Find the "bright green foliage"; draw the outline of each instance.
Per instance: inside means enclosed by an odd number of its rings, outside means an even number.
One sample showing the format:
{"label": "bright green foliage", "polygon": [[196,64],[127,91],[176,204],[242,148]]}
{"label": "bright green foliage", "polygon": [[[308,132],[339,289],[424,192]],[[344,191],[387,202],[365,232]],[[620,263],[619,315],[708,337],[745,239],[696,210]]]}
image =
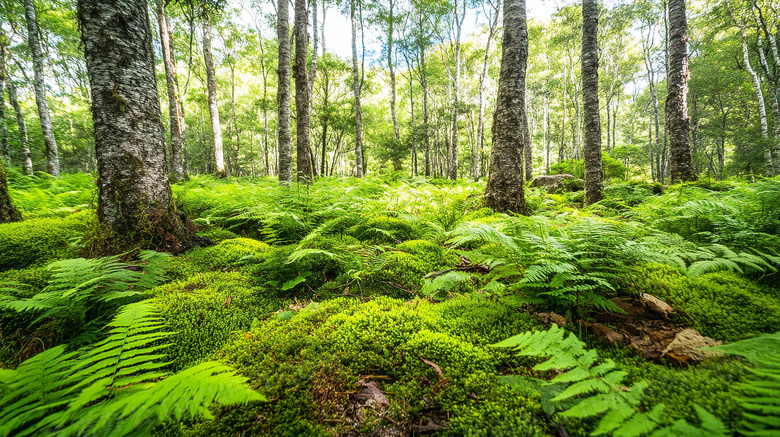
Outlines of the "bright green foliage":
{"label": "bright green foliage", "polygon": [[163,280],[164,269],[162,260],[171,255],[144,250],[141,254],[141,260],[145,265],[144,271],[131,270],[131,265],[120,261],[118,256],[95,259],[78,258],[54,262],[47,268],[52,272],[49,284],[43,291],[28,299],[17,299],[11,296],[0,295],[0,306],[22,313],[31,312],[38,316],[30,323],[33,325],[45,320],[54,319],[89,335],[96,335],[94,331],[105,322],[106,318],[112,316],[117,307],[135,300],[140,296]]}
{"label": "bright green foliage", "polygon": [[0,272],[0,283],[13,283],[18,284],[16,288],[10,289],[3,292],[5,294],[9,294],[17,298],[28,298],[42,291],[48,284],[51,277],[51,272],[46,265],[39,267],[34,267],[18,270],[9,270]]}
{"label": "bright green foliage", "polygon": [[174,331],[170,338],[172,345],[170,355],[176,369],[181,369],[201,362],[216,353],[232,336],[240,334],[248,330],[254,319],[264,318],[276,309],[281,301],[264,299],[261,289],[252,288],[250,278],[238,273],[206,273],[196,275],[188,280],[178,281],[153,290],[155,301],[168,326]]}
{"label": "bright green foliage", "polygon": [[195,249],[187,253],[186,257],[194,262],[196,266],[205,271],[216,270],[214,269],[225,270],[236,268],[247,257],[258,257],[271,251],[270,246],[263,242],[247,238],[236,238],[225,240],[214,246]]}
{"label": "bright green foliage", "polygon": [[703,334],[714,338],[733,341],[752,335],[777,331],[780,327],[780,298],[773,296],[755,282],[728,272],[709,273],[692,279],[687,277],[672,267],[652,264],[634,267],[628,279],[634,286],[633,290],[652,294],[667,302],[695,322],[697,327]]}
{"label": "bright green foliage", "polygon": [[404,241],[417,239],[421,237],[420,231],[415,228],[412,223],[401,218],[389,216],[376,216],[369,218],[366,222],[354,226],[348,229],[346,233],[362,241],[369,242],[373,244],[395,244]]}
{"label": "bright green foliage", "polygon": [[87,211],[62,218],[41,218],[0,225],[0,271],[11,269],[23,269],[35,265],[43,265],[54,260],[67,258],[75,254],[75,250],[70,247],[71,243],[82,238],[86,234],[88,226],[87,222],[91,216]]}
{"label": "bright green foliage", "polygon": [[24,362],[15,370],[0,370],[0,436],[18,436],[47,434],[60,436],[81,435],[148,435],[151,428],[169,417],[180,419],[186,414],[203,414],[210,417],[207,407],[213,402],[236,404],[265,399],[245,384],[244,379],[233,375],[230,368],[213,362],[203,364],[173,375],[165,371],[166,363],[162,361],[168,346],[162,342],[170,335],[165,329],[165,322],[150,303],[142,302],[126,306],[111,323],[108,337],[97,344],[69,353],[61,346],[49,349]]}
{"label": "bright green foliage", "polygon": [[[641,381],[628,388],[622,383],[627,373],[617,369],[614,361],[608,359],[598,364],[598,352],[594,349],[589,349],[573,334],[565,335],[566,331],[553,324],[548,331],[527,332],[508,339],[494,346],[512,349],[520,355],[546,359],[532,368],[538,372],[556,371],[558,375],[546,382],[522,377],[505,377],[504,382],[522,388],[538,384],[542,394],[542,407],[549,416],[558,411],[561,416],[574,418],[601,417],[596,428],[591,434],[595,436],[608,434],[624,437],[640,436],[658,430],[653,435],[669,435],[671,431],[657,428],[663,426],[664,404],[656,404],[651,411],[640,412],[642,393],[649,386],[647,382]],[[726,436],[726,428],[717,418],[702,410],[699,414],[704,431],[713,436]],[[683,421],[673,425],[675,430],[692,431],[689,435],[703,434]]]}
{"label": "bright green foliage", "polygon": [[11,189],[11,196],[14,200],[14,204],[23,214],[26,218],[65,217],[80,209],[89,209],[89,205],[92,200],[95,188],[93,175],[86,173],[63,174],[58,178],[53,178],[45,173],[40,173],[35,177],[28,177],[14,171],[9,171],[9,185]]}
{"label": "bright green foliage", "polygon": [[739,432],[744,435],[751,436],[757,436],[780,435],[780,331],[773,334],[767,334],[738,342],[711,348],[729,354],[741,356],[748,359],[751,364],[750,371],[754,376],[738,386],[741,396],[740,403],[744,411],[744,420],[740,423]]}
{"label": "bright green foliage", "polygon": [[213,241],[218,243],[227,240],[231,239],[240,238],[240,236],[230,231],[217,227],[213,227],[211,228],[199,233],[199,235],[207,237]]}

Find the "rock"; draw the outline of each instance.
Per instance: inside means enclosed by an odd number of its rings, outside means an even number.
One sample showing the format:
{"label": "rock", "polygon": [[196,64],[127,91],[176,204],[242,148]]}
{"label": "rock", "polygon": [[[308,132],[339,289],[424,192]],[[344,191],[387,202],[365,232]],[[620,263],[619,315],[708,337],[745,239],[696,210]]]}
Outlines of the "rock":
{"label": "rock", "polygon": [[644,293],[640,293],[639,297],[641,302],[649,309],[661,315],[665,318],[674,313],[674,309],[669,305],[665,302],[658,298],[650,294]]}
{"label": "rock", "polygon": [[548,324],[554,323],[561,327],[566,326],[566,319],[562,316],[553,312],[547,313],[538,313],[534,314],[534,317],[541,322],[550,325]]}
{"label": "rock", "polygon": [[624,335],[619,333],[612,329],[602,324],[598,323],[593,323],[590,327],[593,333],[606,342],[611,345],[616,343],[623,342],[625,339]]}
{"label": "rock", "polygon": [[699,362],[714,357],[722,356],[722,353],[715,351],[703,351],[702,348],[720,345],[723,342],[702,336],[696,329],[687,328],[677,334],[672,342],[663,350],[663,355],[674,362],[683,363]]}
{"label": "rock", "polygon": [[650,318],[647,312],[645,305],[640,301],[631,297],[624,296],[612,298],[609,300],[613,303],[619,308],[625,312],[628,316],[644,318]]}
{"label": "rock", "polygon": [[533,180],[530,186],[533,187],[547,187],[547,192],[552,193],[564,187],[564,181],[576,178],[570,174],[558,174],[556,175],[544,175],[540,176]]}

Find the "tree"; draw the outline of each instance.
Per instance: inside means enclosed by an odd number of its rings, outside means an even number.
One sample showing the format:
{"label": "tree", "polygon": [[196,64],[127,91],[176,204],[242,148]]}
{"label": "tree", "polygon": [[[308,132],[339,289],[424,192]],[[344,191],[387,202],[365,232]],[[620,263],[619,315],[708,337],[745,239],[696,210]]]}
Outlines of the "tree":
{"label": "tree", "polygon": [[7,44],[6,39],[4,34],[0,33],[0,166],[6,165],[10,165],[10,159],[8,135],[5,117],[5,100],[4,96],[5,74],[5,53],[4,49]]}
{"label": "tree", "polygon": [[362,80],[359,74],[357,56],[357,31],[356,4],[358,0],[350,0],[350,16],[351,20],[353,67],[353,91],[355,102],[355,114],[356,130],[355,153],[356,157],[355,168],[355,176],[359,178],[363,177],[364,172],[363,165],[363,134],[362,117],[361,96]]}
{"label": "tree", "polygon": [[171,174],[174,181],[182,179],[185,175],[182,157],[182,151],[185,146],[184,127],[184,120],[179,102],[178,86],[176,78],[176,70],[172,44],[172,37],[169,29],[167,16],[163,0],[156,0],[157,14],[166,80],[171,138]]}
{"label": "tree", "polygon": [[523,151],[525,140],[522,126],[525,109],[525,85],[528,50],[528,32],[526,20],[526,0],[504,0],[503,21],[504,32],[502,46],[502,57],[493,127],[493,147],[490,158],[490,173],[485,192],[485,205],[499,212],[507,212],[526,213],[526,207],[524,195],[523,160]]}
{"label": "tree", "polygon": [[292,181],[292,154],[290,120],[290,87],[291,75],[290,71],[291,57],[291,49],[289,27],[289,8],[287,0],[278,0],[277,7],[277,32],[279,49],[278,50],[278,67],[277,71],[278,79],[277,101],[278,109],[278,151],[279,179],[280,185],[289,185]]}
{"label": "tree", "polygon": [[670,136],[670,163],[671,183],[695,181],[696,175],[692,161],[689,136],[690,124],[687,105],[688,83],[688,39],[685,0],[669,0],[668,5],[669,29],[669,65],[667,83],[667,95],[665,105],[666,119]]}
{"label": "tree", "polygon": [[202,24],[203,36],[203,53],[207,79],[208,95],[208,104],[210,119],[212,130],[212,140],[214,148],[216,172],[219,177],[224,177],[227,175],[224,162],[223,143],[221,128],[219,111],[217,99],[218,99],[215,67],[212,53],[211,34],[211,14],[205,11]]}
{"label": "tree", "polygon": [[21,220],[21,214],[14,206],[10,197],[5,170],[5,163],[0,161],[0,224],[5,223],[13,222]]}
{"label": "tree", "polygon": [[582,9],[583,22],[582,35],[582,55],[581,59],[582,77],[583,111],[585,129],[584,136],[584,178],[585,204],[590,205],[602,199],[603,179],[601,149],[601,131],[599,109],[598,65],[598,6],[596,0],[583,0]]}
{"label": "tree", "polygon": [[492,16],[492,20],[489,21],[488,33],[483,60],[482,69],[479,78],[479,86],[478,90],[479,94],[477,136],[475,143],[475,148],[472,152],[472,177],[475,182],[479,180],[481,172],[481,156],[484,145],[484,124],[485,102],[484,95],[488,73],[488,69],[491,43],[496,33],[498,26],[498,21],[502,4],[502,0],[497,0],[495,4],[491,1],[487,1],[491,9],[485,11],[486,16]]}
{"label": "tree", "polygon": [[106,251],[122,251],[138,245],[176,253],[187,247],[192,237],[181,221],[173,199],[164,160],[165,137],[160,118],[160,107],[157,93],[151,31],[145,0],[78,0],[78,14],[92,97],[92,109],[98,165],[98,205],[97,214],[105,232],[97,242]]}
{"label": "tree", "polygon": [[47,162],[47,172],[55,177],[59,177],[60,170],[58,149],[53,127],[48,103],[46,95],[46,88],[44,72],[44,57],[39,38],[39,31],[37,18],[35,8],[34,0],[23,0],[28,34],[28,43],[31,53],[33,61],[35,95],[45,147]]}
{"label": "tree", "polygon": [[[8,90],[9,102],[15,111],[20,140],[21,149],[23,154],[23,160],[22,164],[24,175],[33,176],[33,166],[28,141],[28,135],[27,128],[22,109],[17,97],[16,87],[5,69],[0,72],[1,79],[7,86]],[[2,46],[3,53],[5,54],[5,48]]]}
{"label": "tree", "polygon": [[295,0],[295,8],[294,29],[296,45],[295,55],[294,72],[296,87],[296,148],[297,182],[312,181],[314,172],[310,148],[310,91],[307,70],[308,36],[308,16],[306,0]]}

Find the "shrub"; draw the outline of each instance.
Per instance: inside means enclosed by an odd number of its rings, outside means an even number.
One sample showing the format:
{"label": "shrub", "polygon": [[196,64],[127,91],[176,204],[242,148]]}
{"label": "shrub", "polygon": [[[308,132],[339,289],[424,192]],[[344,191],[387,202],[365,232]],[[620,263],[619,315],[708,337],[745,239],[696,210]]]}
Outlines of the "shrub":
{"label": "shrub", "polygon": [[75,254],[75,249],[71,247],[70,243],[83,237],[88,229],[88,221],[92,214],[83,212],[63,218],[42,218],[0,225],[0,271],[12,269],[23,269],[33,266],[40,266],[54,260],[69,258]]}
{"label": "shrub", "polygon": [[176,333],[171,336],[172,347],[170,356],[175,360],[174,368],[182,369],[202,361],[213,354],[234,335],[239,335],[248,330],[253,320],[266,317],[282,303],[277,300],[263,298],[256,289],[248,288],[249,278],[237,273],[207,273],[197,275],[190,279],[173,283],[154,289],[155,300],[168,325]]}

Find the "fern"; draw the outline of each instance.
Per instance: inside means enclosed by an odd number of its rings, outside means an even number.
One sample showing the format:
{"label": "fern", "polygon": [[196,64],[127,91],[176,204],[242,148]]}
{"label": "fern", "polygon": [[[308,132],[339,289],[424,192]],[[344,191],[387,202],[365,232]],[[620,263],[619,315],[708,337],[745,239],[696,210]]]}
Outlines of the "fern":
{"label": "fern", "polygon": [[153,305],[146,301],[125,306],[110,325],[109,337],[96,344],[69,353],[61,346],[47,350],[24,362],[15,370],[0,370],[0,436],[56,435],[60,436],[83,435],[148,435],[153,427],[172,416],[179,420],[184,414],[202,414],[209,418],[208,406],[213,403],[232,404],[263,400],[262,396],[250,389],[241,378],[232,374],[230,368],[214,362],[204,363],[173,375],[165,371],[167,364],[164,360],[168,346],[164,341],[170,333],[165,330],[164,322]]}
{"label": "fern", "polygon": [[780,435],[780,332],[772,334],[767,334],[738,342],[710,348],[729,354],[741,356],[747,358],[752,365],[750,369],[755,378],[741,384],[737,387],[741,393],[741,405],[744,410],[744,418],[740,425],[739,432],[744,435],[753,436]]}
{"label": "fern", "polygon": [[40,314],[32,321],[31,326],[47,319],[54,318],[65,320],[75,326],[83,327],[112,315],[117,307],[143,295],[147,290],[155,286],[164,279],[164,269],[162,261],[171,255],[144,250],[141,254],[141,260],[146,263],[145,271],[135,271],[136,267],[120,261],[118,256],[90,259],[79,258],[60,261],[53,263],[48,267],[53,273],[48,285],[43,291],[28,299],[17,299],[6,295],[0,296],[0,305],[19,312],[33,311]]}
{"label": "fern", "polygon": [[[545,358],[543,362],[536,364],[532,369],[541,372],[554,371],[558,373],[553,379],[546,381],[514,376],[502,378],[504,382],[516,387],[527,387],[529,383],[538,385],[542,394],[542,406],[548,415],[558,414],[564,417],[584,418],[602,416],[591,435],[637,436],[656,431],[655,435],[670,435],[671,431],[663,427],[663,405],[659,404],[648,412],[640,412],[642,392],[648,384],[641,381],[628,388],[622,383],[627,373],[617,369],[615,363],[608,359],[598,364],[598,352],[594,349],[589,349],[573,334],[566,335],[566,331],[553,324],[549,330],[522,333],[493,346],[513,349],[518,355]],[[708,431],[725,428],[719,420],[705,412],[699,413],[702,422],[706,422]],[[675,423],[676,428],[687,427],[697,430],[688,424]],[[710,433],[715,436],[724,434]]]}

